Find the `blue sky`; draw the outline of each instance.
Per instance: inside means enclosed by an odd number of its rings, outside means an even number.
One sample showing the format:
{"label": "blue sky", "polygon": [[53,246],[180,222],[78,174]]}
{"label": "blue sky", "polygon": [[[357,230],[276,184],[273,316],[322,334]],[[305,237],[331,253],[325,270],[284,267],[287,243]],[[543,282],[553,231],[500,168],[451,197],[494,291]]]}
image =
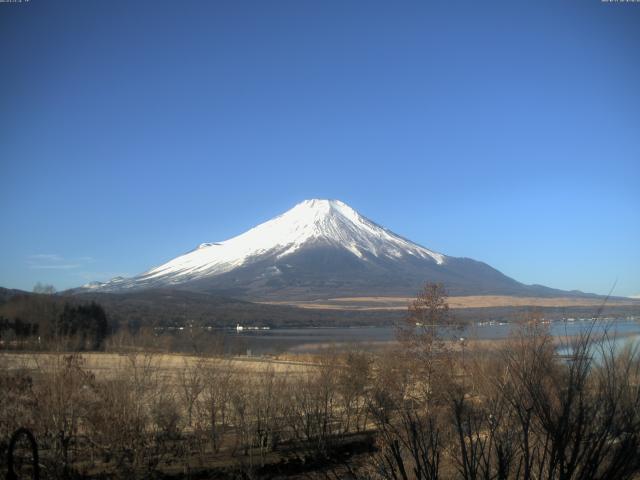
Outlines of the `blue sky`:
{"label": "blue sky", "polygon": [[146,270],[202,243],[232,237],[307,198],[338,198],[396,232],[439,252],[482,260],[520,281],[606,294],[617,279],[616,295],[640,295],[640,4],[581,0],[521,2],[505,1],[408,2],[344,1],[95,1],[33,0],[21,3],[0,3],[0,286],[29,289],[38,281],[51,283],[60,289]]}

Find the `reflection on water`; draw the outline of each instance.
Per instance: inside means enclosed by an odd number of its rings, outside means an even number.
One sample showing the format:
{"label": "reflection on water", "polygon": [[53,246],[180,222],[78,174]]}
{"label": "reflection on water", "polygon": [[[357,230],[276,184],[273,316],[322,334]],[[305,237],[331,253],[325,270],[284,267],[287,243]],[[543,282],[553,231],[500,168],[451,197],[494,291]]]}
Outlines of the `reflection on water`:
{"label": "reflection on water", "polygon": [[[608,357],[611,351],[619,352],[626,348],[640,348],[640,334],[633,334],[628,336],[619,336],[609,337],[603,340],[596,342],[590,350],[588,355],[593,359],[597,361]],[[557,349],[557,353],[562,356],[571,356],[573,349],[570,342],[565,343]]]}

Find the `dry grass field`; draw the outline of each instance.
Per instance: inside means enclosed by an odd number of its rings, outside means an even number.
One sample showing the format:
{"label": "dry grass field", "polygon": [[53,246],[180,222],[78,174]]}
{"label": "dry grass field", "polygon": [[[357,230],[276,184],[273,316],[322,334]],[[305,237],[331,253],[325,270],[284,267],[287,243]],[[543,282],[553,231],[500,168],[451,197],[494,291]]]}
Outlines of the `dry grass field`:
{"label": "dry grass field", "polygon": [[[82,352],[81,356],[83,360],[83,367],[93,373],[100,378],[113,377],[130,368],[132,361],[145,357],[151,364],[155,371],[162,372],[165,378],[175,376],[184,371],[199,365],[232,371],[248,377],[262,374],[268,371],[280,375],[294,376],[315,369],[315,364],[307,357],[301,357],[295,360],[278,360],[267,358],[234,357],[230,358],[204,357],[180,354],[154,353],[122,353]],[[0,356],[0,370],[29,370],[46,369],[55,365],[61,356],[69,353],[19,352],[2,352]]]}
{"label": "dry grass field", "polygon": [[[456,296],[448,297],[449,306],[454,309],[469,308],[510,307],[592,307],[596,308],[603,304],[603,299],[563,297],[553,298],[527,297],[519,297],[492,295],[490,296]],[[407,306],[413,299],[408,297],[344,297],[313,301],[275,301],[262,303],[277,305],[290,305],[310,309],[347,310],[406,310]],[[607,301],[607,306],[627,306],[640,305],[640,301],[631,299],[611,299]]]}

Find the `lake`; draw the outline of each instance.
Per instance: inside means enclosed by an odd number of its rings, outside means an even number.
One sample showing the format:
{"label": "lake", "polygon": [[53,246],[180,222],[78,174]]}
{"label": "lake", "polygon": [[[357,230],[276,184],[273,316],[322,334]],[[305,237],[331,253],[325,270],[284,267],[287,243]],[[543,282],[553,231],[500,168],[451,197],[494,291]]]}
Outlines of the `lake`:
{"label": "lake", "polygon": [[[334,345],[338,347],[355,344],[367,348],[383,345],[395,340],[395,327],[391,326],[378,327],[374,326],[362,327],[275,328],[268,330],[245,330],[241,332],[230,331],[229,336],[253,354],[275,353],[284,351],[299,352],[310,352],[326,346]],[[460,338],[486,340],[507,338],[519,326],[514,323],[492,323],[474,324],[461,330],[451,331],[440,329],[440,336],[445,339],[456,339]],[[620,344],[640,339],[640,320],[634,318],[598,319],[593,326],[593,335],[598,338],[607,332],[609,336],[617,338],[616,343]],[[554,321],[549,324],[552,335],[559,337],[572,337],[592,327],[592,321],[588,319],[573,319],[568,321]]]}

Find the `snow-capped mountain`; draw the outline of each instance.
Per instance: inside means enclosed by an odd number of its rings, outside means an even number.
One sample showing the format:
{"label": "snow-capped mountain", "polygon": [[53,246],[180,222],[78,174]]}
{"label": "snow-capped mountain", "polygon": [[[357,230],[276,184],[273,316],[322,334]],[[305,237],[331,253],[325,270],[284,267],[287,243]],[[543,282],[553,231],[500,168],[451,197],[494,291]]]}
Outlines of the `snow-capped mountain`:
{"label": "snow-capped mountain", "polygon": [[193,250],[133,278],[116,278],[106,283],[90,283],[84,288],[97,291],[117,292],[156,287],[171,287],[199,291],[221,291],[254,298],[316,298],[341,296],[414,294],[425,281],[442,281],[453,294],[542,294],[554,294],[552,289],[526,286],[504,275],[486,264],[471,259],[451,257],[433,251],[412,242],[369,220],[341,201],[312,199],[301,202],[285,213],[226,241],[202,244]]}

